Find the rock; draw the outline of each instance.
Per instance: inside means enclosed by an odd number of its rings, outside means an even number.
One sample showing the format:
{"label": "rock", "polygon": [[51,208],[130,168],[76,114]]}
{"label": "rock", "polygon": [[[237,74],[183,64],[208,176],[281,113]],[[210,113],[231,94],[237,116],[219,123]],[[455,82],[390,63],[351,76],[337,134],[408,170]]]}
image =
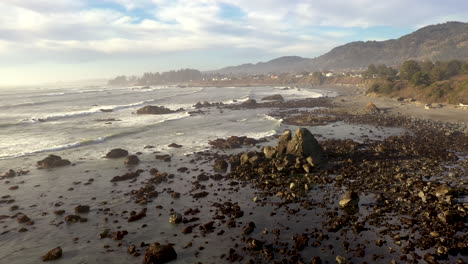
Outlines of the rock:
{"label": "rock", "polygon": [[344,264],[346,263],[346,259],[345,258],[341,256],[337,256],[336,259],[335,259],[338,264]]}
{"label": "rock", "polygon": [[253,107],[257,105],[257,104],[256,100],[252,99],[249,99],[242,103],[242,106],[247,107]]}
{"label": "rock", "polygon": [[63,159],[59,156],[53,155],[49,155],[48,157],[42,160],[37,162],[37,167],[40,169],[47,169],[65,166],[71,165],[71,162],[68,160]]}
{"label": "rock", "polygon": [[127,166],[134,166],[139,164],[140,162],[140,158],[139,160],[138,156],[134,155],[130,155],[125,159],[124,164]]}
{"label": "rock", "polygon": [[369,102],[366,106],[366,108],[365,108],[367,112],[376,113],[380,112],[380,109],[375,106],[376,105],[371,102]]}
{"label": "rock", "polygon": [[223,159],[216,159],[213,167],[215,172],[226,172],[228,168],[229,164]]}
{"label": "rock", "polygon": [[357,193],[353,191],[348,191],[339,202],[339,204],[342,208],[351,207],[358,207],[359,197]]}
{"label": "rock", "polygon": [[314,256],[316,257],[311,258],[310,263],[311,264],[322,264],[321,258],[318,256]]}
{"label": "rock", "polygon": [[146,216],[147,208],[143,208],[139,213],[137,213],[133,211],[131,213],[130,217],[128,218],[128,222],[132,222],[137,221],[141,219]]}
{"label": "rock", "polygon": [[213,148],[226,149],[240,148],[245,145],[248,146],[253,146],[261,141],[251,138],[244,136],[239,136],[241,137],[236,136],[232,136],[225,139],[220,138],[210,141],[209,142],[209,146],[210,144]]}
{"label": "rock", "polygon": [[243,228],[242,233],[244,235],[250,235],[254,230],[256,226],[255,223],[251,222],[250,222]]}
{"label": "rock", "polygon": [[139,253],[138,252],[135,245],[131,245],[128,249],[127,252],[131,255],[135,257],[137,257],[141,254]]}
{"label": "rock", "polygon": [[113,159],[121,158],[126,157],[129,155],[128,151],[120,148],[116,148],[118,149],[113,149],[109,152],[106,154],[106,158]]}
{"label": "rock", "polygon": [[75,213],[88,213],[90,211],[90,207],[86,205],[79,205],[75,207]]}
{"label": "rock", "polygon": [[173,148],[181,148],[184,146],[174,143],[172,143],[168,145],[168,147]]}
{"label": "rock", "polygon": [[277,152],[276,147],[268,146],[263,149],[264,154],[267,159],[271,159],[276,156]]}
{"label": "rock", "polygon": [[169,219],[169,223],[174,224],[178,224],[182,222],[182,215],[178,213],[171,213]]}
{"label": "rock", "polygon": [[267,100],[278,101],[282,101],[285,99],[279,94],[274,94],[276,95],[267,96],[261,99],[263,101]]}
{"label": "rock", "polygon": [[158,243],[153,243],[147,250],[144,256],[143,264],[162,264],[177,259],[177,255],[175,251],[171,245],[162,245]]}
{"label": "rock", "polygon": [[171,156],[167,154],[162,154],[164,155],[156,155],[155,158],[159,160],[163,160],[165,162],[170,162],[171,160]]}
{"label": "rock", "polygon": [[11,169],[7,172],[1,177],[0,178],[12,178],[16,176],[18,174],[13,170]]}
{"label": "rock", "polygon": [[145,106],[145,107],[138,109],[136,113],[140,115],[141,114],[147,114],[158,115],[169,114],[177,112],[184,111],[184,109],[173,110],[166,108],[162,106]]}
{"label": "rock", "polygon": [[17,218],[17,222],[21,224],[31,224],[33,223],[31,219],[26,215],[22,215]]}
{"label": "rock", "polygon": [[69,215],[64,218],[65,222],[70,223],[85,222],[88,220],[85,218],[83,218],[78,215]]}
{"label": "rock", "polygon": [[[305,128],[298,128],[292,139],[287,143],[287,153],[294,155],[298,157],[310,157],[313,159],[313,163],[320,164],[324,159],[324,154],[321,146],[309,130]],[[278,146],[278,151],[282,142],[281,140]]]}
{"label": "rock", "polygon": [[62,257],[63,252],[61,248],[62,247],[57,247],[49,251],[46,255],[42,256],[42,260],[45,262],[47,261],[51,261],[56,260]]}
{"label": "rock", "polygon": [[448,185],[444,184],[442,184],[435,188],[435,193],[436,197],[440,198],[444,196],[445,196],[451,192],[451,190]]}
{"label": "rock", "polygon": [[109,181],[114,182],[123,181],[133,179],[138,177],[142,171],[143,170],[138,170],[134,172],[129,172],[123,175],[119,176],[115,176]]}

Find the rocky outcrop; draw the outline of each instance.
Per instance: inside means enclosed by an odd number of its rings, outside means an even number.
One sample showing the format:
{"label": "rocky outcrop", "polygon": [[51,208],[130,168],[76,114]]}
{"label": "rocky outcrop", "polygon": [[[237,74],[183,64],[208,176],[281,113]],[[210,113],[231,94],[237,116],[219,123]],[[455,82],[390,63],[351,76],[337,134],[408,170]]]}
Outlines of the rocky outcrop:
{"label": "rocky outcrop", "polygon": [[113,159],[121,158],[126,157],[129,155],[128,151],[120,148],[116,148],[118,149],[113,149],[109,152],[106,154],[106,158]]}
{"label": "rocky outcrop", "polygon": [[158,243],[153,243],[147,250],[144,256],[143,263],[146,264],[162,264],[177,259],[177,255],[174,249],[171,245],[162,245]]}
{"label": "rocky outcrop", "polygon": [[309,130],[305,128],[298,128],[295,134],[291,138],[291,130],[286,130],[279,138],[279,142],[276,148],[265,148],[264,151],[266,157],[272,157],[278,153],[283,155],[288,154],[303,158],[307,158],[312,159],[312,163],[316,165],[324,162],[324,153],[321,146]]}
{"label": "rocky outcrop", "polygon": [[172,143],[168,145],[168,147],[173,148],[182,148],[183,146],[176,143]]}
{"label": "rocky outcrop", "polygon": [[59,156],[53,155],[49,155],[48,157],[42,160],[37,162],[37,167],[40,169],[48,169],[53,168],[66,166],[71,165],[71,162],[68,160],[63,159]]}
{"label": "rocky outcrop", "polygon": [[221,102],[210,103],[210,102],[205,101],[203,102],[197,102],[193,107],[197,109],[210,107],[215,107],[221,106],[225,105]]}
{"label": "rocky outcrop", "polygon": [[266,100],[275,101],[282,101],[285,99],[279,94],[274,94],[276,95],[267,96],[261,99],[263,101],[268,101]]}
{"label": "rocky outcrop", "polygon": [[136,113],[140,115],[143,114],[161,115],[174,113],[182,111],[184,111],[185,110],[181,108],[176,110],[172,110],[167,108],[163,106],[146,106],[139,109],[138,109]]}
{"label": "rocky outcrop", "polygon": [[44,262],[49,261],[53,261],[58,259],[62,257],[63,252],[60,246],[55,248],[50,250],[46,255],[42,256],[42,259]]}

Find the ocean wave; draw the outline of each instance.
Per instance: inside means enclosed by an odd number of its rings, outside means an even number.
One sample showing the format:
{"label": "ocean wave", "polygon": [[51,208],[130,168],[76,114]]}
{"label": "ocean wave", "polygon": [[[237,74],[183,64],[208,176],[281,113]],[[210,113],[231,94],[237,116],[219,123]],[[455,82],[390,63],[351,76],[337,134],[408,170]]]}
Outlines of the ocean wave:
{"label": "ocean wave", "polygon": [[151,128],[152,126],[163,123],[167,121],[181,119],[191,116],[187,111],[182,113],[177,113],[173,114],[165,115],[165,118],[161,119],[156,122],[149,125],[145,127],[141,127],[136,130],[126,131],[112,134],[91,139],[87,139],[81,140],[77,142],[68,143],[60,145],[51,146],[25,152],[17,153],[12,155],[10,154],[0,155],[0,160],[15,158],[37,154],[51,152],[60,151],[78,148],[86,146],[98,144],[103,143],[110,140],[144,132]]}
{"label": "ocean wave", "polygon": [[41,102],[36,102],[20,103],[16,104],[4,105],[0,106],[0,109],[5,109],[21,107],[35,106],[40,105],[48,104],[57,101],[43,101]]}
{"label": "ocean wave", "polygon": [[271,136],[278,134],[276,130],[268,130],[270,131],[260,132],[250,133],[246,134],[246,136],[252,138],[256,139],[260,139]]}
{"label": "ocean wave", "polygon": [[43,116],[36,116],[26,121],[31,122],[43,122],[54,121],[67,118],[71,118],[75,117],[91,115],[97,113],[108,111],[114,111],[126,109],[135,107],[154,102],[156,99],[151,99],[153,100],[142,101],[135,103],[124,105],[115,105],[101,106],[93,107],[88,110],[68,112],[49,115]]}

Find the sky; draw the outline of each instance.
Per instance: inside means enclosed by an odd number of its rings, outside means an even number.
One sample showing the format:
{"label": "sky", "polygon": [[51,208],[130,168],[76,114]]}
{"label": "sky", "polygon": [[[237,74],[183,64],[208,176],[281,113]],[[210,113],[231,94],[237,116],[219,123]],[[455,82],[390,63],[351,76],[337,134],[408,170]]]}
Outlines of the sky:
{"label": "sky", "polygon": [[325,53],[334,47],[353,41],[382,40],[401,37],[423,26],[451,21],[465,21],[468,17],[468,0],[462,0],[300,0],[0,0],[0,85],[27,85],[50,82],[105,78],[110,78],[119,75],[140,75],[145,72],[165,71],[182,68],[194,68],[202,70],[211,70],[244,63],[266,61],[283,56],[294,55],[311,58]]}

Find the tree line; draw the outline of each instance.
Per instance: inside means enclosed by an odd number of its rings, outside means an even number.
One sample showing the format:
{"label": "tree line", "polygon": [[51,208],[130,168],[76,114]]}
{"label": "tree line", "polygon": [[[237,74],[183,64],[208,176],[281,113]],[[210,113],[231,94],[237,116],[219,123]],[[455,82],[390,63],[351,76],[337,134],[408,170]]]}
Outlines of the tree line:
{"label": "tree line", "polygon": [[108,85],[156,85],[172,83],[177,83],[194,81],[198,81],[203,79],[203,75],[200,71],[193,69],[180,69],[182,70],[163,72],[155,72],[153,73],[149,72],[145,73],[140,77],[132,76],[128,77],[123,75],[124,76],[118,76],[115,78],[108,81]]}

